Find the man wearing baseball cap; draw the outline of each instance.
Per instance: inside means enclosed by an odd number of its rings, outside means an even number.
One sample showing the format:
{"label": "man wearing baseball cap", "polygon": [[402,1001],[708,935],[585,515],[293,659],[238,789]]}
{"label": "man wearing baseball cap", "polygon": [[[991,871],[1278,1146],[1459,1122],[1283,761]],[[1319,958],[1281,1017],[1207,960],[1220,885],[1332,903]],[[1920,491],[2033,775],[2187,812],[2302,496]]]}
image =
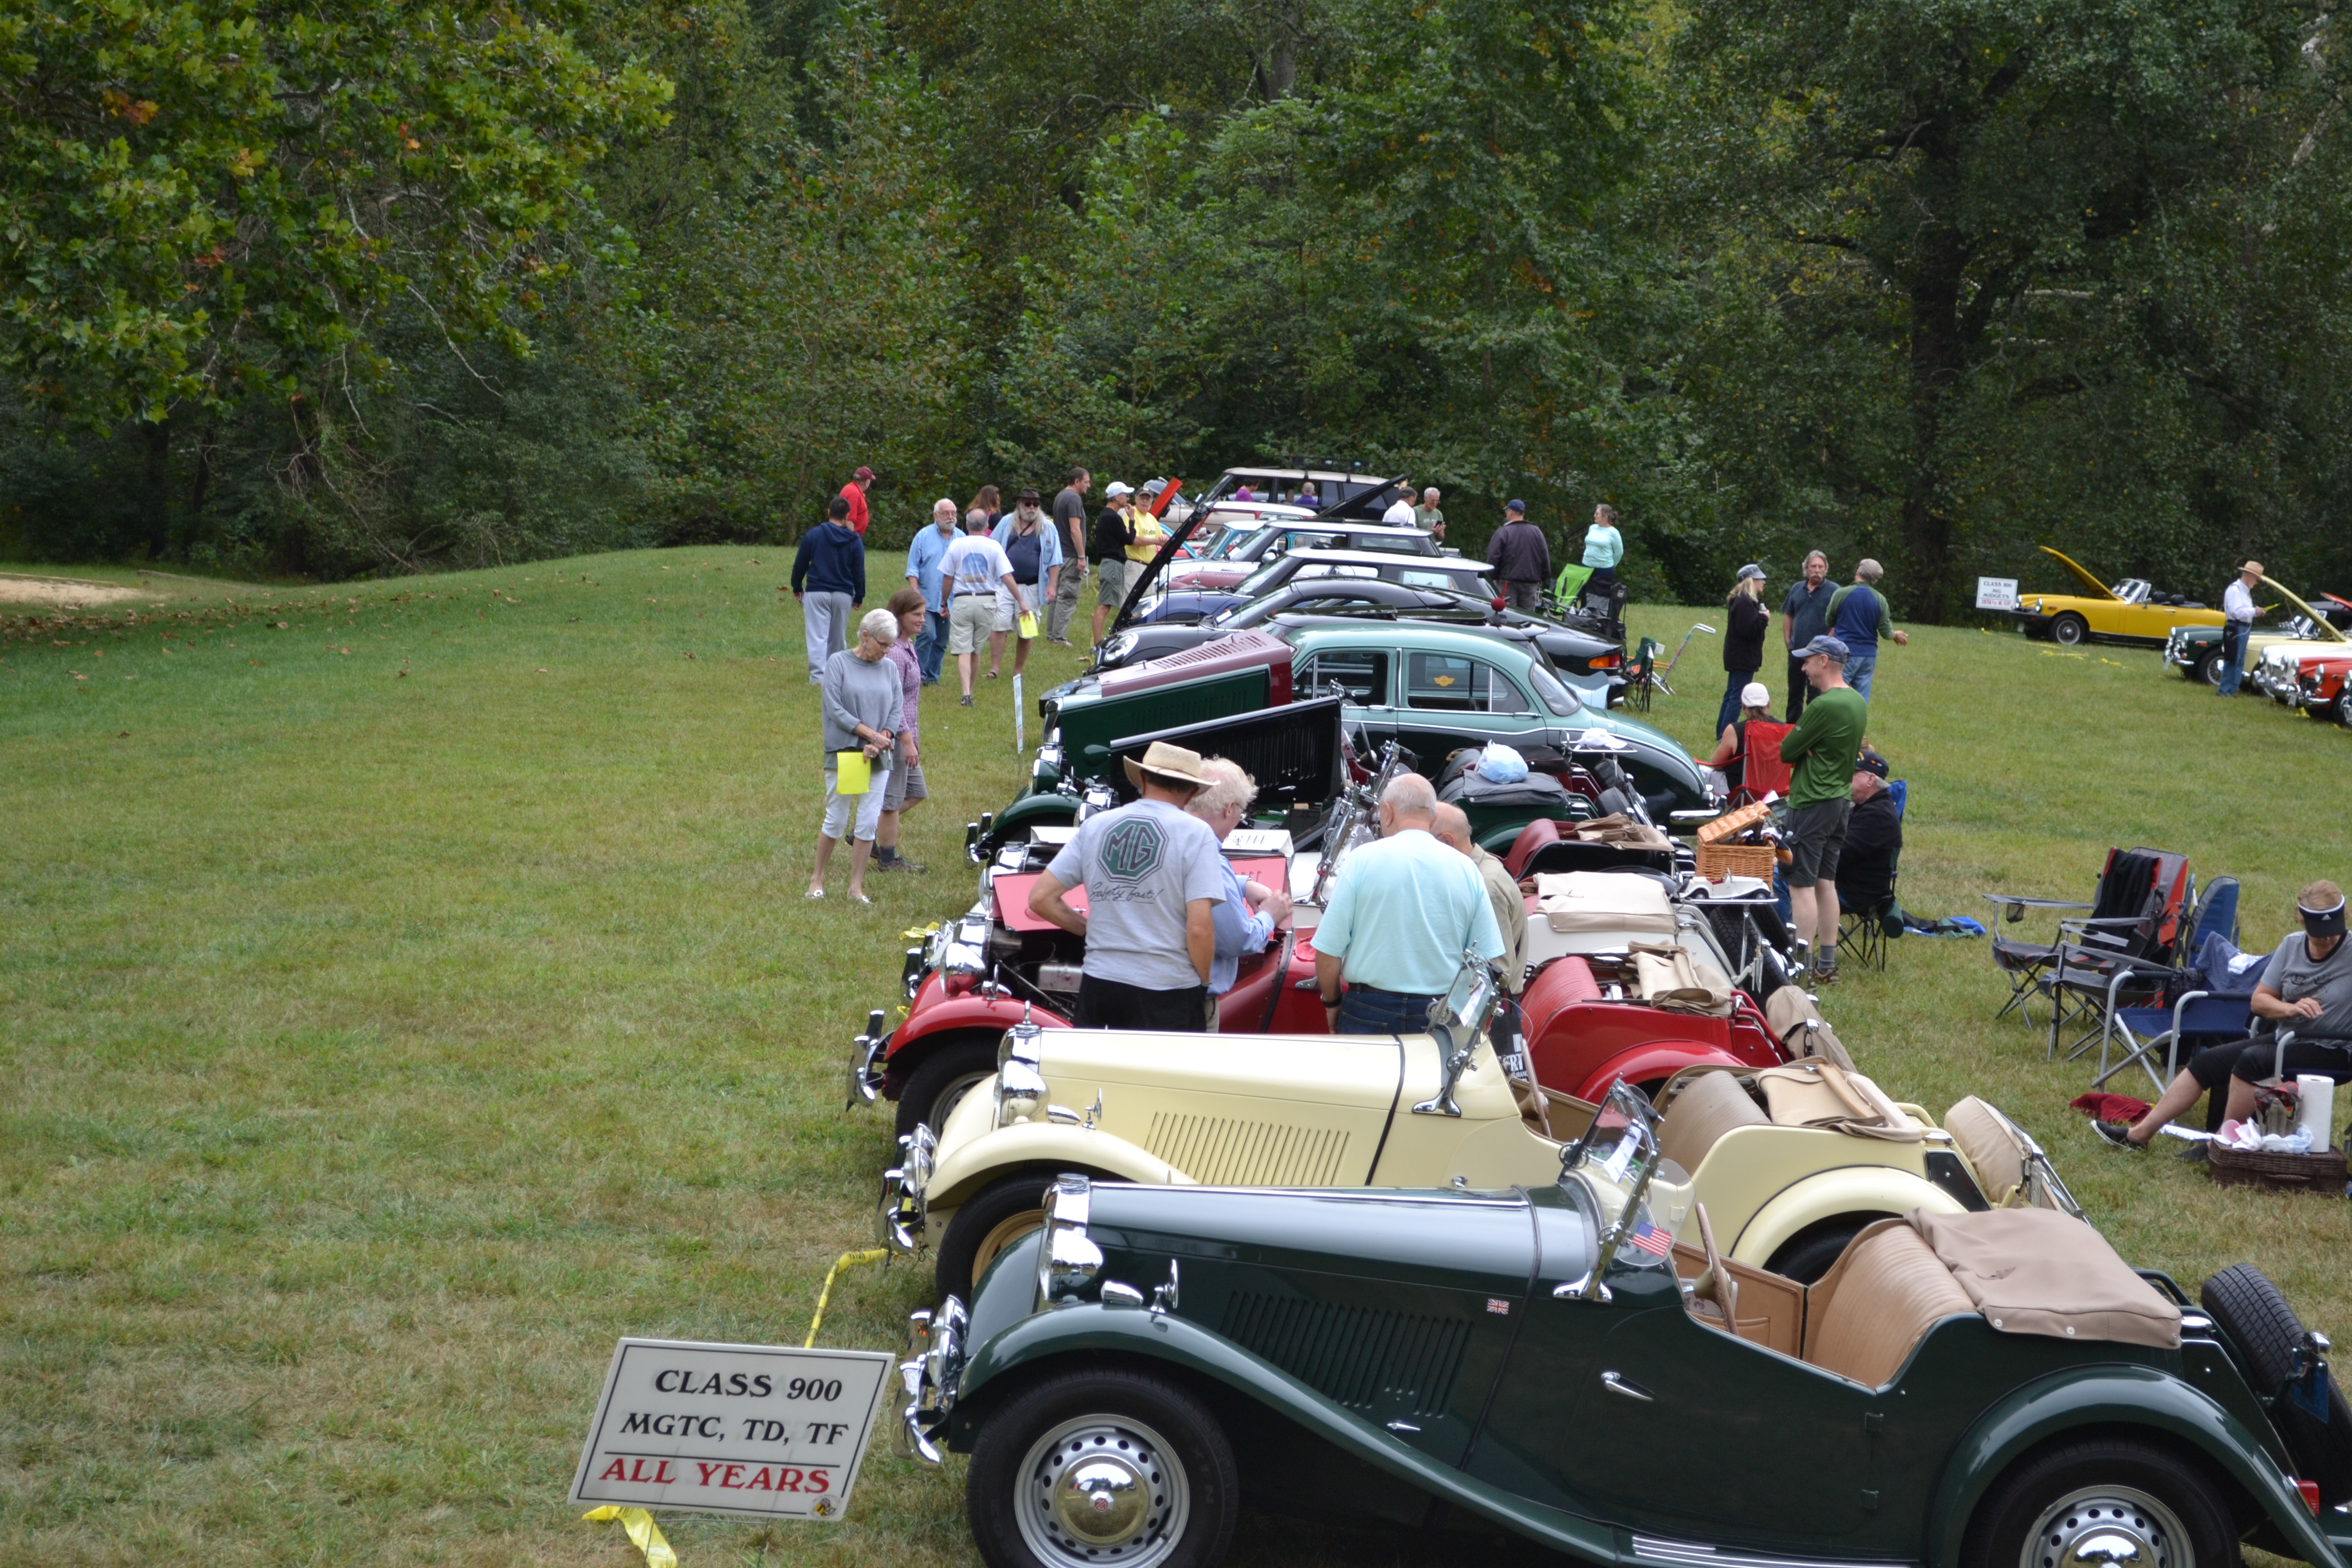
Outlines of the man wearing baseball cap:
{"label": "man wearing baseball cap", "polygon": [[1888,935],[1901,934],[1900,910],[1891,908],[1902,837],[1901,819],[1894,796],[1887,787],[1890,765],[1881,754],[1865,748],[1857,758],[1850,786],[1851,808],[1835,884],[1842,908],[1882,920]]}
{"label": "man wearing baseball cap", "polygon": [[862,538],[867,531],[869,517],[866,492],[875,479],[875,472],[870,467],[861,465],[849,483],[845,485],[838,495],[849,504],[848,521],[851,528]]}
{"label": "man wearing baseball cap", "polygon": [[[1208,783],[1198,752],[1156,742],[1139,758],[1122,758],[1125,772],[1141,796],[1136,803],[1087,817],[1031,889],[1030,912],[1086,941],[1075,1023],[1078,1027],[1204,1032],[1215,942],[1213,910],[1228,891],[1219,841],[1210,826],[1183,808]],[[1064,897],[1067,889],[1083,887],[1088,908],[1077,910]]]}
{"label": "man wearing baseball cap", "polygon": [[1800,968],[1809,969],[1816,984],[1834,984],[1838,980],[1835,947],[1840,911],[1834,879],[1850,816],[1852,778],[1867,726],[1868,704],[1843,680],[1843,668],[1849,649],[1840,639],[1824,633],[1797,651],[1813,694],[1794,729],[1780,742],[1782,761],[1792,765],[1787,845],[1794,858],[1787,873]]}

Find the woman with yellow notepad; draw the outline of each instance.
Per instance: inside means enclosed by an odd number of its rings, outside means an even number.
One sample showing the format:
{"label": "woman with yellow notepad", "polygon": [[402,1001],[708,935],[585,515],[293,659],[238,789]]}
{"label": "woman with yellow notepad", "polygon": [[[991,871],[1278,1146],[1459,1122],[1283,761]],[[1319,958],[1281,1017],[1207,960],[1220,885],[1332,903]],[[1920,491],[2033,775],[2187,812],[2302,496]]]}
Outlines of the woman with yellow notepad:
{"label": "woman with yellow notepad", "polygon": [[804,896],[824,899],[826,869],[835,846],[844,836],[853,839],[848,899],[856,904],[871,904],[863,885],[887,792],[887,779],[903,713],[900,673],[886,656],[898,634],[898,621],[886,609],[875,609],[862,618],[856,647],[833,653],[825,663],[822,683],[825,805],[814,869]]}

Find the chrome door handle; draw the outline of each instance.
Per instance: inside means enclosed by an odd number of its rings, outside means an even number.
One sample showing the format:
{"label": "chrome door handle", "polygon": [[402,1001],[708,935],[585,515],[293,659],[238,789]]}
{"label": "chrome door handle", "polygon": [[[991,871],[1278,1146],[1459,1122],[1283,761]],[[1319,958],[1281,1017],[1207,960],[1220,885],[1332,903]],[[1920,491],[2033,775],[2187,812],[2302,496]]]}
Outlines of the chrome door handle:
{"label": "chrome door handle", "polygon": [[1615,1371],[1604,1371],[1601,1375],[1602,1385],[1610,1392],[1644,1403],[1654,1402],[1652,1394],[1622,1378]]}

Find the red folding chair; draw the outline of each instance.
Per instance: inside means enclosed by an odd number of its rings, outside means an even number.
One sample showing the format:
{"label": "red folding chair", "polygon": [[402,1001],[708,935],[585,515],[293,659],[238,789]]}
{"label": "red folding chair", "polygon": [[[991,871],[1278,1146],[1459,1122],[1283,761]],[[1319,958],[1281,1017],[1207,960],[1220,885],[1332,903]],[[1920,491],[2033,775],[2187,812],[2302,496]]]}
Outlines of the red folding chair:
{"label": "red folding chair", "polygon": [[1741,783],[1727,803],[1730,809],[1761,800],[1769,793],[1786,797],[1791,785],[1792,764],[1780,760],[1780,743],[1794,725],[1758,721],[1749,721],[1742,732],[1745,744],[1743,752],[1734,759],[1741,764]]}

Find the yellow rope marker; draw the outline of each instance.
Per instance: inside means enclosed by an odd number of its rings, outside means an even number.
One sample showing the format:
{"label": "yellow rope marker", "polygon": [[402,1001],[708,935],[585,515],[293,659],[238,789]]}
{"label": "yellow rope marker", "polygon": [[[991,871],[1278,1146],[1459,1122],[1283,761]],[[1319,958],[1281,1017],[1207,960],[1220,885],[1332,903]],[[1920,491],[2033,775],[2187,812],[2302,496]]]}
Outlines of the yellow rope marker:
{"label": "yellow rope marker", "polygon": [[677,1557],[646,1509],[606,1505],[596,1508],[582,1517],[584,1521],[598,1522],[618,1520],[631,1541],[643,1552],[648,1568],[677,1568]]}
{"label": "yellow rope marker", "polygon": [[836,1259],[825,1277],[817,1307],[803,1349],[814,1349],[835,1279],[845,1268],[887,1259],[889,1249],[878,1247],[857,1252],[846,1253]]}

